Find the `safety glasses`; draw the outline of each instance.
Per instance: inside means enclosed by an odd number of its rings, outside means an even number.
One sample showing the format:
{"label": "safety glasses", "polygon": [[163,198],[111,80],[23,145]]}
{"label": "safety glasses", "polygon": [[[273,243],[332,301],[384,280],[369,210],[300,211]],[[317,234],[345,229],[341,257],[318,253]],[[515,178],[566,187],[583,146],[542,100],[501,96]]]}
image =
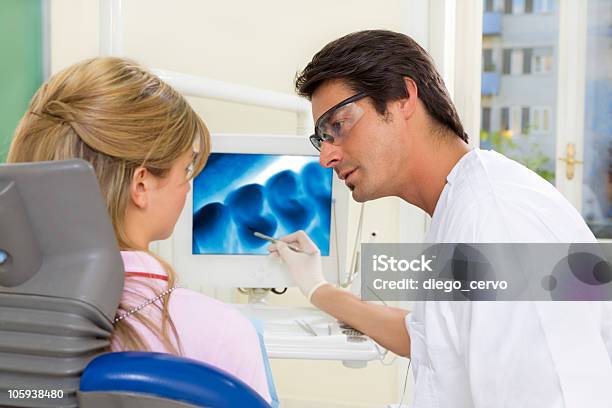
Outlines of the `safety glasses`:
{"label": "safety glasses", "polygon": [[309,139],[315,148],[320,151],[323,142],[328,142],[332,144],[338,144],[347,136],[352,128],[363,115],[364,110],[355,103],[368,95],[364,91],[357,94],[346,99],[335,105],[320,116],[315,125],[315,132]]}

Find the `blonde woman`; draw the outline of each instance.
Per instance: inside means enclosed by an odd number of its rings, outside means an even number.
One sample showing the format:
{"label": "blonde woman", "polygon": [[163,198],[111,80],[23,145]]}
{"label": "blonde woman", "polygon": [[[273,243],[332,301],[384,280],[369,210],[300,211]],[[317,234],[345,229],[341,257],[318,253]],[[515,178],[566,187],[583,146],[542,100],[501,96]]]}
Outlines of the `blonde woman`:
{"label": "blonde woman", "polygon": [[179,93],[155,76],[133,62],[117,58],[95,58],[74,65],[56,74],[37,91],[19,124],[9,151],[8,162],[23,162],[61,160],[79,158],[91,163],[99,181],[102,194],[109,212],[125,266],[126,278],[124,293],[117,315],[111,349],[116,350],[145,350],[171,353],[210,363],[242,379],[267,400],[271,399],[257,333],[248,321],[238,312],[229,306],[195,292],[175,287],[176,275],[172,267],[147,250],[151,241],[166,239],[171,235],[190,188],[189,180],[203,169],[210,150],[209,133],[204,123]]}

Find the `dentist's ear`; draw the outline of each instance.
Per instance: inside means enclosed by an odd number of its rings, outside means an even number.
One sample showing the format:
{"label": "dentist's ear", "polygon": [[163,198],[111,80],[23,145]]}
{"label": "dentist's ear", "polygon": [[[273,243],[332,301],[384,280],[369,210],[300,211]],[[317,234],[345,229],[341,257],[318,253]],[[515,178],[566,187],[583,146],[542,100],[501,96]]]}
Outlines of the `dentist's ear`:
{"label": "dentist's ear", "polygon": [[151,179],[152,175],[142,166],[137,168],[134,172],[130,186],[130,194],[131,200],[135,207],[142,209],[146,208],[148,204],[148,193],[151,188]]}
{"label": "dentist's ear", "polygon": [[417,108],[418,93],[418,89],[416,83],[412,78],[408,77],[404,77],[404,80],[407,92],[407,96],[399,100],[399,107],[401,112],[403,116],[406,120],[411,118],[415,112]]}

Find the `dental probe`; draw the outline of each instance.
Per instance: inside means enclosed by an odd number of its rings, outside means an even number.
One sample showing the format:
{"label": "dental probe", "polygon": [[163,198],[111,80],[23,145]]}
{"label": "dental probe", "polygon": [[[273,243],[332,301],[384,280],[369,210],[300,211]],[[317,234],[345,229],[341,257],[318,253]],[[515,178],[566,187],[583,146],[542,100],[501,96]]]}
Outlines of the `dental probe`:
{"label": "dental probe", "polygon": [[[251,230],[255,236],[261,239],[268,241],[272,243],[276,243],[280,241],[279,240],[272,237],[266,235],[257,231],[255,231],[251,229]],[[287,244],[288,248],[294,251],[294,252],[303,253],[308,253],[293,245],[289,244]]]}

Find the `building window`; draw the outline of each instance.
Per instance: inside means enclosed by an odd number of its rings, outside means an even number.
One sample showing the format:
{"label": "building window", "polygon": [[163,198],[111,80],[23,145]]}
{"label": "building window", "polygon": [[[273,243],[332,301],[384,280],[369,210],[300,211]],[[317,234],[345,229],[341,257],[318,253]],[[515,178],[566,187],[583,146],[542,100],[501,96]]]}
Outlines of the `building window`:
{"label": "building window", "polygon": [[513,106],[512,108],[511,106],[511,116],[512,120],[511,127],[513,134],[517,134],[521,132],[522,128],[521,119],[521,108],[517,106]]}
{"label": "building window", "polygon": [[539,132],[541,127],[541,110],[537,109],[534,108],[533,113],[533,122],[531,127],[534,132]]}
{"label": "building window", "polygon": [[532,107],[530,112],[531,120],[531,124],[530,129],[535,133],[541,133],[550,132],[551,128],[551,107]]}
{"label": "building window", "polygon": [[521,111],[521,118],[522,128],[521,130],[523,134],[525,134],[529,133],[530,127],[530,108],[528,107],[523,107]]}
{"label": "building window", "polygon": [[553,13],[555,10],[555,1],[557,0],[533,0],[533,11],[536,13]]}
{"label": "building window", "polygon": [[[552,64],[552,55],[542,55],[543,51],[540,49],[528,48],[522,49],[504,49],[502,52],[502,74],[507,75],[515,75],[537,73],[546,73],[550,72]],[[486,66],[488,55],[483,50],[483,60]]]}
{"label": "building window", "polygon": [[513,0],[504,0],[504,13],[507,14],[512,14],[513,4]]}
{"label": "building window", "polygon": [[493,50],[491,49],[483,49],[483,53],[482,57],[483,61],[483,71],[486,72],[493,72],[497,70],[493,61]]}
{"label": "building window", "polygon": [[530,74],[532,70],[532,63],[533,49],[531,48],[527,48],[523,49],[523,74]]}
{"label": "building window", "polygon": [[500,130],[504,131],[509,129],[510,127],[510,111],[508,107],[502,107],[501,110],[501,117]]}
{"label": "building window", "polygon": [[494,0],[485,0],[484,5],[484,11],[487,12],[494,12]]}
{"label": "building window", "polygon": [[489,107],[483,107],[482,110],[481,117],[482,115],[481,122],[481,130],[486,132],[490,132],[491,130],[491,108]]}
{"label": "building window", "polygon": [[542,131],[549,131],[550,129],[550,109],[546,108],[543,110]]}
{"label": "building window", "polygon": [[543,69],[543,66],[542,57],[538,55],[533,57],[534,61],[533,63],[534,69],[534,73],[541,73]]}
{"label": "building window", "polygon": [[511,73],[511,65],[512,49],[505,49],[503,50],[502,61],[502,73],[507,75]]}
{"label": "building window", "polygon": [[513,0],[512,3],[512,14],[523,14],[525,11],[525,0]]}
{"label": "building window", "polygon": [[511,74],[514,75],[519,75],[523,73],[523,50],[521,49],[514,49],[512,50],[511,59]]}
{"label": "building window", "polygon": [[532,61],[533,69],[533,73],[540,74],[545,74],[550,73],[552,66],[552,55],[535,55],[532,57],[533,63]]}

